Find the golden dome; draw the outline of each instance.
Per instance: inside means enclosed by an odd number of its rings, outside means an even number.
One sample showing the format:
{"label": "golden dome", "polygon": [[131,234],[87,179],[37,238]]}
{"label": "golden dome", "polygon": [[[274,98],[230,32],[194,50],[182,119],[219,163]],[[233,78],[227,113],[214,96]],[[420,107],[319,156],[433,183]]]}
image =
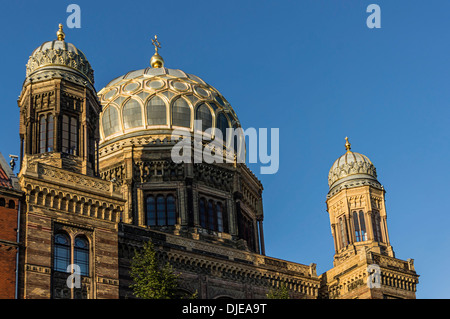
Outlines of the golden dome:
{"label": "golden dome", "polygon": [[[217,129],[225,136],[227,128],[235,128],[241,126],[235,112],[227,100],[221,95],[219,91],[195,75],[186,73],[181,70],[162,67],[163,68],[147,68],[130,72],[113,80],[97,93],[103,108],[100,118],[100,145],[126,138],[140,136],[157,136],[162,140],[162,136],[170,138],[172,131],[178,129],[194,132],[200,130],[204,132],[209,128],[212,132],[211,137],[216,136]],[[194,120],[202,120],[202,128],[194,127]]]}

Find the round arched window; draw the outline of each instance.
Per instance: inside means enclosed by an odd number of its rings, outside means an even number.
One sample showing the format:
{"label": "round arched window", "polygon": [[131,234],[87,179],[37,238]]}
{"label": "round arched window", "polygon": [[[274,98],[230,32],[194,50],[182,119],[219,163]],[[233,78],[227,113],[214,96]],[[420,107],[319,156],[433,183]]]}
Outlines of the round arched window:
{"label": "round arched window", "polygon": [[80,268],[80,274],[83,276],[89,276],[89,244],[86,238],[79,236],[75,238],[74,253],[74,264],[78,265]]}
{"label": "round arched window", "polygon": [[187,127],[190,128],[191,126],[191,110],[187,101],[182,98],[178,98],[173,104],[172,109],[172,125],[175,126]]}
{"label": "round arched window", "polygon": [[147,103],[147,121],[148,125],[165,125],[167,124],[167,120],[166,113],[167,112],[166,105],[163,100],[159,97],[157,96],[153,96]]}
{"label": "round arched window", "polygon": [[109,106],[104,112],[102,119],[103,132],[105,137],[107,137],[119,131],[120,131],[119,119],[119,115],[117,110],[114,106]]}
{"label": "round arched window", "polygon": [[124,104],[123,111],[123,120],[124,128],[127,129],[141,126],[143,125],[142,120],[142,111],[141,106],[138,101],[134,100],[136,99],[132,99],[128,101]]}
{"label": "round arched window", "polygon": [[66,272],[68,271],[68,267],[70,264],[70,242],[69,237],[65,234],[60,233],[55,235],[54,242],[54,271]]}
{"label": "round arched window", "polygon": [[212,128],[212,115],[210,110],[208,106],[204,103],[197,107],[196,115],[196,119],[197,121],[201,121],[201,127],[196,128],[200,130],[204,133],[206,129]]}

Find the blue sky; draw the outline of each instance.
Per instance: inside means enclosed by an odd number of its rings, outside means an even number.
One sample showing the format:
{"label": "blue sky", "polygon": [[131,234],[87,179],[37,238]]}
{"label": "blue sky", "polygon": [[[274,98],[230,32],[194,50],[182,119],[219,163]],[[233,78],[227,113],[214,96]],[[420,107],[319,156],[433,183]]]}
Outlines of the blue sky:
{"label": "blue sky", "polygon": [[[316,263],[319,274],[331,268],[334,251],[325,201],[328,190],[327,175],[334,160],[344,153],[345,136],[349,136],[353,151],[367,155],[377,167],[379,181],[385,186],[390,240],[399,259],[413,258],[420,278],[417,298],[450,298],[449,279],[445,274],[449,263],[450,221],[448,198],[450,171],[448,167],[450,154],[449,101],[450,42],[448,38],[450,2],[446,0],[422,1],[341,0],[263,1],[250,0],[206,1],[59,1],[18,1],[3,3],[0,18],[2,49],[0,53],[1,83],[0,150],[4,155],[19,154],[19,112],[17,101],[25,75],[25,65],[31,52],[44,41],[55,39],[58,23],[66,23],[68,4],[75,3],[81,7],[81,29],[65,29],[67,42],[73,43],[85,53],[94,69],[97,91],[114,78],[129,71],[147,67],[153,52],[150,38],[157,33],[166,67],[180,69],[198,76],[218,89],[232,105],[244,127],[280,128],[280,169],[275,175],[260,175],[258,163],[249,165],[264,184],[264,232],[267,255],[305,264]],[[368,29],[366,8],[373,2],[381,7],[381,29]]]}

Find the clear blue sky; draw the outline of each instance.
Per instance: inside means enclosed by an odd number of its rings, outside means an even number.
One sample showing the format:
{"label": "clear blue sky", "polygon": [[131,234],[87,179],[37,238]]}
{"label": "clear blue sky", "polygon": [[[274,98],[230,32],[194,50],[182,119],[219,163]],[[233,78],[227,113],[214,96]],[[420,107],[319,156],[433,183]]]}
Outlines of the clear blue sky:
{"label": "clear blue sky", "polygon": [[[259,165],[250,165],[264,185],[264,227],[267,255],[305,264],[317,263],[319,274],[331,268],[334,251],[325,201],[328,190],[327,180],[328,172],[335,159],[344,153],[344,137],[349,136],[354,151],[367,155],[377,167],[379,180],[385,187],[390,238],[398,259],[413,258],[420,277],[417,298],[450,298],[450,278],[446,275],[449,262],[450,225],[449,195],[450,80],[449,1],[355,0],[250,1],[244,0],[210,1],[10,1],[1,3],[0,24],[2,47],[0,54],[1,83],[0,150],[5,156],[19,153],[19,110],[16,103],[25,75],[25,65],[31,52],[44,41],[55,39],[58,23],[66,23],[68,4],[75,3],[81,7],[81,29],[65,29],[66,39],[84,51],[95,71],[96,89],[100,90],[112,79],[129,71],[147,67],[153,51],[150,39],[156,33],[163,47],[160,52],[169,68],[178,68],[201,77],[220,91],[234,107],[244,128],[280,128],[280,169],[276,175],[259,175]],[[366,7],[374,2],[381,7],[381,29],[368,29]]]}

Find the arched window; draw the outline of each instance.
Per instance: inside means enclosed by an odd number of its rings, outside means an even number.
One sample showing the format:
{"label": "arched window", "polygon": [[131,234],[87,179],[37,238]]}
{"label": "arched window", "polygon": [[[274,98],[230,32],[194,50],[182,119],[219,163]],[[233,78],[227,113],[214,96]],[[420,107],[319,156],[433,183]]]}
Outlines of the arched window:
{"label": "arched window", "polygon": [[222,136],[222,138],[225,144],[227,140],[227,128],[229,128],[229,123],[227,117],[222,113],[220,113],[217,118],[216,129],[217,127],[216,133],[218,129],[219,131],[220,129]]}
{"label": "arched window", "polygon": [[215,215],[214,209],[214,205],[212,200],[211,200],[209,202],[208,200],[208,205],[207,224],[207,228],[211,230],[216,230]]}
{"label": "arched window", "polygon": [[190,128],[191,126],[191,110],[187,101],[182,98],[178,98],[173,104],[172,109],[172,125],[175,126],[187,127]]}
{"label": "arched window", "polygon": [[224,231],[223,214],[222,204],[221,203],[217,203],[216,206],[217,224],[217,229],[219,232],[223,232]]}
{"label": "arched window", "polygon": [[171,195],[167,196],[167,225],[175,225],[176,223],[176,214],[175,197]]}
{"label": "arched window", "polygon": [[49,152],[53,151],[54,147],[53,148],[54,142],[54,119],[53,115],[49,115],[48,117],[47,126],[47,143],[46,148],[47,146],[47,152]]}
{"label": "arched window", "polygon": [[39,129],[40,131],[40,141],[39,152],[42,153],[46,152],[46,144],[47,140],[46,135],[47,131],[46,130],[46,121],[47,123],[45,116],[41,116],[40,119]]}
{"label": "arched window", "polygon": [[88,240],[84,238],[79,236],[75,238],[74,253],[74,264],[78,265],[80,268],[80,274],[83,276],[89,276],[89,245]]}
{"label": "arched window", "polygon": [[142,111],[141,106],[137,100],[133,99],[129,99],[123,107],[123,124],[125,129],[127,129],[141,126],[143,125],[142,120]]}
{"label": "arched window", "polygon": [[102,124],[104,136],[107,137],[119,131],[120,131],[119,118],[118,112],[116,108],[112,106],[109,106],[104,112],[104,114],[102,118]]}
{"label": "arched window", "polygon": [[355,233],[356,241],[358,242],[367,240],[367,236],[365,222],[364,215],[363,211],[359,211],[359,213],[355,211],[354,213],[353,211],[353,221],[355,229]]}
{"label": "arched window", "polygon": [[147,199],[147,225],[151,226],[155,226],[156,224],[156,204],[154,196],[148,196]]}
{"label": "arched window", "polygon": [[374,240],[378,242],[380,242],[382,241],[380,223],[380,217],[378,212],[374,211],[372,215],[372,226],[374,234]]}
{"label": "arched window", "polygon": [[69,153],[73,155],[77,155],[78,153],[78,121],[75,117],[71,117],[70,124],[70,148]]}
{"label": "arched window", "polygon": [[71,264],[70,247],[70,242],[69,237],[65,234],[60,233],[55,235],[54,242],[54,271],[67,272],[67,267]]}
{"label": "arched window", "polygon": [[214,199],[210,199],[208,200],[202,197],[199,201],[199,214],[200,226],[203,228],[215,231],[224,232],[229,232],[228,225],[228,217],[225,207],[223,203]]}
{"label": "arched window", "polygon": [[13,200],[9,200],[8,205],[9,208],[11,209],[15,209],[15,201]]}
{"label": "arched window", "polygon": [[342,248],[346,247],[348,245],[347,234],[346,227],[345,223],[346,223],[344,218],[342,217],[340,217],[339,220],[339,224],[340,230],[341,244]]}
{"label": "arched window", "polygon": [[146,200],[147,208],[146,212],[147,218],[147,226],[172,226],[176,224],[176,217],[177,219],[176,210],[176,201],[174,195],[166,195],[168,196],[160,195],[156,196],[149,195]]}
{"label": "arched window", "polygon": [[201,198],[199,204],[199,212],[200,226],[204,228],[206,228],[206,204],[205,199]]}
{"label": "arched window", "polygon": [[212,128],[212,115],[210,110],[208,106],[204,103],[197,107],[196,116],[196,120],[202,121],[201,122],[201,127],[196,128],[204,133],[206,129]]}
{"label": "arched window", "polygon": [[66,115],[62,115],[62,152],[74,155],[78,155],[78,121],[76,117],[70,117]]}
{"label": "arched window", "polygon": [[358,216],[357,212],[353,212],[353,219],[355,230],[355,234],[356,240],[357,242],[361,241],[361,238],[359,224]]}
{"label": "arched window", "polygon": [[359,211],[359,218],[361,234],[361,239],[362,241],[366,241],[367,239],[367,235],[365,221],[364,213],[363,211]]}
{"label": "arched window", "polygon": [[54,120],[53,115],[49,114],[51,115],[43,115],[40,117],[39,126],[39,152],[42,153],[49,152],[53,151],[53,142]]}
{"label": "arched window", "polygon": [[160,195],[158,196],[157,197],[157,201],[156,205],[157,209],[157,224],[158,226],[162,226],[166,224],[165,215],[166,215],[165,206],[165,200],[164,196]]}
{"label": "arched window", "polygon": [[167,124],[167,120],[166,113],[167,112],[166,105],[163,100],[159,97],[157,96],[153,96],[147,103],[147,121],[148,125],[165,125]]}
{"label": "arched window", "polygon": [[5,207],[6,203],[5,198],[0,198],[0,207]]}

